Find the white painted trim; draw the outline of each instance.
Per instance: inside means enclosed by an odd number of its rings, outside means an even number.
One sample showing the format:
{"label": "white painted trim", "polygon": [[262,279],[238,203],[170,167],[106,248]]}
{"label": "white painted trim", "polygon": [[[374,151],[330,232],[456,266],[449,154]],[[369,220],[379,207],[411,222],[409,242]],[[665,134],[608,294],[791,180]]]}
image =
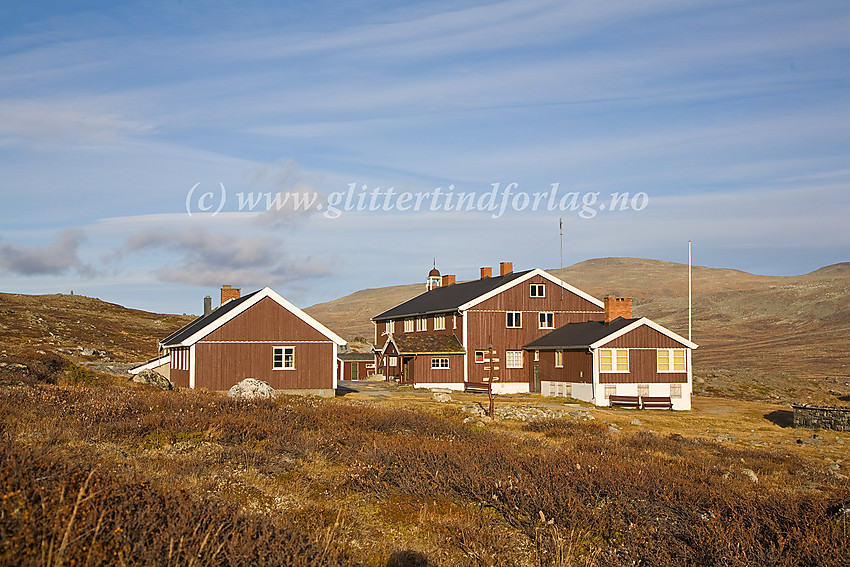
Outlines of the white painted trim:
{"label": "white painted trim", "polygon": [[151,370],[158,367],[163,365],[170,364],[171,357],[170,354],[166,354],[159,357],[141,365],[128,370],[129,373],[135,375],[145,370]]}
{"label": "white painted trim", "polygon": [[196,348],[194,344],[189,347],[189,388],[194,389],[196,386]]}
{"label": "white painted trim", "polygon": [[596,403],[596,394],[598,393],[600,384],[599,367],[599,357],[597,349],[591,348],[592,362],[592,379],[591,383],[592,389],[590,402]]}
{"label": "white painted trim", "polygon": [[661,333],[691,349],[698,348],[698,345],[684,338],[672,331],[644,317],[642,317],[616,332],[612,333],[589,345],[591,349],[595,349],[601,347],[609,342],[626,334],[641,326],[645,325]]}
{"label": "white painted trim", "polygon": [[604,308],[604,302],[592,296],[539,268],[536,268],[522,276],[504,284],[482,295],[477,297],[458,307],[458,310],[464,311],[515,286],[526,282],[535,276],[540,276],[586,300],[596,305],[601,308]]}
{"label": "white painted trim", "polygon": [[469,377],[469,357],[468,334],[468,312],[459,311],[462,315],[462,346],[464,349],[464,382],[468,381]]}
{"label": "white painted trim", "polygon": [[322,324],[303,311],[292,304],[269,287],[265,287],[239,306],[198,331],[179,344],[183,346],[190,346],[224,325],[263,299],[268,297],[335,343],[340,346],[347,344],[347,342]]}
{"label": "white painted trim", "polygon": [[332,345],[332,356],[333,378],[333,387],[335,391],[338,386],[339,375],[340,367],[341,366],[338,362],[338,346],[335,342]]}

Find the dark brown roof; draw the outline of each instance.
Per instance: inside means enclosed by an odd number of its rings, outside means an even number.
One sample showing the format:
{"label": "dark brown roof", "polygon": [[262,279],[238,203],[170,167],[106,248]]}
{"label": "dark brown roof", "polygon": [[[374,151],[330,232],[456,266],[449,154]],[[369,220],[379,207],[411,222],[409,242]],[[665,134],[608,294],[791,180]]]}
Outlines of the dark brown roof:
{"label": "dark brown roof", "polygon": [[199,317],[180,329],[170,335],[161,342],[162,346],[170,346],[179,344],[199,331],[214,322],[258,293],[263,290],[259,290],[254,292],[233,300],[228,301],[218,307],[206,315]]}
{"label": "dark brown roof", "polygon": [[360,362],[365,361],[373,361],[375,355],[371,353],[366,353],[351,352],[347,353],[342,353],[338,355],[338,359],[344,361],[348,361],[352,362],[356,361]]}
{"label": "dark brown roof", "polygon": [[401,355],[408,354],[464,354],[465,350],[457,336],[453,335],[402,335],[397,337],[393,336],[391,339]]}
{"label": "dark brown roof", "polygon": [[462,305],[528,273],[528,271],[507,274],[503,276],[492,277],[439,287],[424,293],[372,318],[376,321],[424,315],[434,313],[449,312],[455,310]]}
{"label": "dark brown roof", "polygon": [[620,317],[608,323],[597,321],[591,321],[579,323],[571,323],[563,326],[545,335],[526,345],[526,349],[540,350],[555,349],[574,349],[587,348],[592,344],[610,335],[639,320],[638,318],[627,319]]}

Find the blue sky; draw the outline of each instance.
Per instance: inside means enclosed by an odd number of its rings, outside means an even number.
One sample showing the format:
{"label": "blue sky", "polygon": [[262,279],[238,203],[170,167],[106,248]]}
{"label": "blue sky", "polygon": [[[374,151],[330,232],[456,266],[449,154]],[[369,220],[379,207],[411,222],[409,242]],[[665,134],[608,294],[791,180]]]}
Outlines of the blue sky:
{"label": "blue sky", "polygon": [[[559,217],[564,219],[564,265],[606,256],[633,256],[685,262],[688,240],[694,240],[694,263],[778,275],[800,274],[850,257],[850,5],[845,1],[714,1],[578,2],[525,0],[513,2],[245,2],[3,2],[0,13],[0,290],[27,293],[77,292],[152,311],[198,312],[202,298],[226,282],[250,290],[269,285],[301,307],[366,288],[423,281],[434,257],[443,272],[476,278],[479,267],[512,260],[516,269],[559,266]],[[491,192],[506,204],[504,211],[443,205],[420,195],[449,190],[479,199]],[[265,207],[278,193],[316,196],[311,210]],[[384,196],[389,189],[421,198],[418,210]],[[553,183],[560,192],[549,207]],[[355,210],[361,192],[366,210]]]}

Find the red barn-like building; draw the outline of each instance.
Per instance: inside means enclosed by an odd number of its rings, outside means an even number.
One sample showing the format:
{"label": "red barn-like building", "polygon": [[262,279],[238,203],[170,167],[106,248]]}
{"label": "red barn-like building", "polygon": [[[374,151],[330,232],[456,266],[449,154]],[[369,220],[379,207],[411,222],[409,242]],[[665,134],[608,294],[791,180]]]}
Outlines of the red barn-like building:
{"label": "red barn-like building", "polygon": [[245,378],[253,378],[267,382],[278,391],[334,397],[338,378],[337,350],[347,342],[268,287],[243,296],[238,289],[225,286],[222,290],[222,304],[169,336],[160,343],[163,361],[168,356],[170,380],[179,387],[227,390]]}

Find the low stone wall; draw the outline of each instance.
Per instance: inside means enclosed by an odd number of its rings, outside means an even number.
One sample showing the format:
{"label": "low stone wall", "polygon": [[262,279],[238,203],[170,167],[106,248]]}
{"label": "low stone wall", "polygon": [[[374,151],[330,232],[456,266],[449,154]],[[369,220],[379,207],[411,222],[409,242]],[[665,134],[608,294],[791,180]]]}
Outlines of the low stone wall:
{"label": "low stone wall", "polygon": [[794,427],[803,427],[813,429],[818,429],[844,431],[850,431],[850,407],[841,407],[819,406],[804,404],[793,404],[793,421]]}

